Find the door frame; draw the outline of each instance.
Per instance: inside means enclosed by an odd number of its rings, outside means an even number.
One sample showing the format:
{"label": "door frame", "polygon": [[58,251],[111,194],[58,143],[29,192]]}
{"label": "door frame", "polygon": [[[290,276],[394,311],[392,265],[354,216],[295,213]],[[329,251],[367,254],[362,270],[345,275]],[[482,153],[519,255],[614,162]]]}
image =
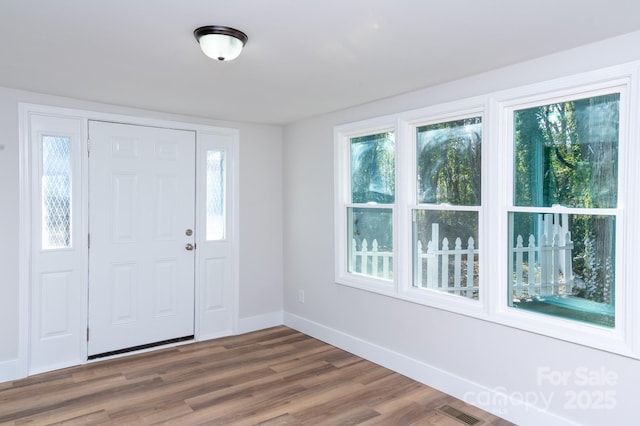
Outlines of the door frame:
{"label": "door frame", "polygon": [[[196,135],[196,186],[194,190],[196,195],[195,310],[195,341],[199,341],[236,334],[238,330],[239,296],[239,130],[235,129],[138,116],[125,115],[26,103],[19,103],[19,137],[20,141],[19,158],[20,162],[19,173],[20,194],[19,207],[20,214],[19,277],[19,350],[15,373],[17,378],[68,366],[92,362],[87,360],[88,345],[86,339],[82,339],[77,359],[66,365],[56,365],[46,369],[32,370],[30,363],[31,349],[32,258],[35,248],[31,246],[33,221],[40,221],[32,213],[32,201],[34,186],[32,175],[32,149],[30,122],[33,115],[76,119],[82,123],[81,152],[88,153],[88,124],[90,120],[107,121],[135,125],[194,131]],[[229,295],[224,314],[228,317],[223,329],[211,327],[206,305],[203,301],[206,291],[203,272],[205,258],[197,248],[206,246],[205,235],[202,225],[206,220],[203,207],[206,202],[204,184],[206,171],[201,156],[209,146],[214,148],[224,146],[227,158],[227,192],[226,196],[227,242],[229,246],[228,289]],[[80,173],[81,199],[74,202],[81,202],[81,217],[76,219],[80,221],[81,239],[84,249],[76,261],[83,272],[82,295],[82,306],[78,307],[81,317],[79,333],[84,334],[88,324],[88,214],[88,155],[81,155]]]}

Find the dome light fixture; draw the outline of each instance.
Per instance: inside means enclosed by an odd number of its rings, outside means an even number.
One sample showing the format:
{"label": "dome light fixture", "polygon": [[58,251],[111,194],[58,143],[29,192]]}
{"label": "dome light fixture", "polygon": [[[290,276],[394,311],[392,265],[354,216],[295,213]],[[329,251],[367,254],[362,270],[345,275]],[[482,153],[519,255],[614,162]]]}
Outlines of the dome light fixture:
{"label": "dome light fixture", "polygon": [[247,35],[241,31],[225,26],[203,26],[194,30],[194,35],[205,55],[213,59],[220,61],[229,61],[238,57],[242,50],[248,39]]}

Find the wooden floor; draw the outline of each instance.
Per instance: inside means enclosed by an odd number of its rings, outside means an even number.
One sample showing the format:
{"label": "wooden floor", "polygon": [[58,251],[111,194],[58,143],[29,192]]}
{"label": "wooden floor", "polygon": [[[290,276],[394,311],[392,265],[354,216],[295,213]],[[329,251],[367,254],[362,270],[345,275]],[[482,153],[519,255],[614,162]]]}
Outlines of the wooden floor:
{"label": "wooden floor", "polygon": [[444,425],[506,425],[510,423],[396,373],[286,327],[282,326],[247,334],[170,348],[116,359],[101,361],[0,384],[0,424],[32,425],[49,424],[164,424],[187,425],[205,424],[216,425]]}

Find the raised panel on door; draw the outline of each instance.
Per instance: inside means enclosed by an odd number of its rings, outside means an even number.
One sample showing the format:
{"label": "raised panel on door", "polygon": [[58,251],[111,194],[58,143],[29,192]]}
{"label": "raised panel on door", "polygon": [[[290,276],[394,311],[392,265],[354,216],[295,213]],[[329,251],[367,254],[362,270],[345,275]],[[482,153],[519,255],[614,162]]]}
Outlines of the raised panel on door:
{"label": "raised panel on door", "polygon": [[85,335],[83,324],[83,263],[86,247],[83,243],[82,188],[81,158],[82,154],[82,119],[34,114],[29,117],[29,133],[31,180],[31,240],[30,307],[29,356],[28,369],[30,374],[75,365],[83,360],[82,346]]}
{"label": "raised panel on door", "polygon": [[194,244],[194,234],[188,235],[187,230],[194,230],[195,186],[195,132],[105,122],[91,121],[89,128],[90,145],[89,224],[90,231],[89,274],[89,334],[88,355],[93,356],[194,335],[194,251],[186,248],[188,244]]}

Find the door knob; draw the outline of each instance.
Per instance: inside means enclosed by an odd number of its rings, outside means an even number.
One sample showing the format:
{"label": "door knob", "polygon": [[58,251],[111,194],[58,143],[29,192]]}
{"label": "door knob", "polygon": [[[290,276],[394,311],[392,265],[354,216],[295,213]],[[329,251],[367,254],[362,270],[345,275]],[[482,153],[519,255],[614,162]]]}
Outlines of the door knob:
{"label": "door knob", "polygon": [[189,251],[195,250],[194,249],[194,245],[190,243],[188,243],[187,245],[186,243],[185,249]]}

